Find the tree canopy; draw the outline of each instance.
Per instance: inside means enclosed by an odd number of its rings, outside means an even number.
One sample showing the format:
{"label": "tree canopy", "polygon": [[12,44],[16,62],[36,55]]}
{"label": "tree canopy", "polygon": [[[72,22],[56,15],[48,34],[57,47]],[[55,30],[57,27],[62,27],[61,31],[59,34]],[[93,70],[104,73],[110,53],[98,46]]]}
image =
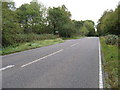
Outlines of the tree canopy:
{"label": "tree canopy", "polygon": [[[2,36],[3,46],[5,46],[13,44],[22,40],[19,39],[22,39],[23,41],[23,37],[26,37],[25,35],[32,33],[34,33],[34,38],[36,34],[36,37],[41,34],[51,34],[58,35],[61,37],[70,37],[74,35],[81,35],[85,36],[86,35],[90,35],[88,36],[94,35],[95,32],[94,27],[94,23],[92,20],[88,20],[82,21],[72,20],[71,17],[72,16],[70,12],[65,5],[60,6],[56,7],[52,7],[46,8],[43,4],[39,3],[37,0],[33,2],[31,2],[28,4],[23,4],[18,8],[15,7],[14,2],[2,2],[2,27],[3,25],[2,34],[3,34]],[[27,39],[31,38],[29,37],[27,37]],[[28,36],[30,36],[29,34]],[[16,41],[13,41],[14,40]]]}
{"label": "tree canopy", "polygon": [[99,36],[100,35],[113,34],[119,35],[120,33],[118,27],[119,27],[120,19],[119,21],[120,12],[119,14],[120,10],[120,5],[118,5],[118,6],[114,11],[112,10],[106,10],[101,17],[98,22],[97,28]]}

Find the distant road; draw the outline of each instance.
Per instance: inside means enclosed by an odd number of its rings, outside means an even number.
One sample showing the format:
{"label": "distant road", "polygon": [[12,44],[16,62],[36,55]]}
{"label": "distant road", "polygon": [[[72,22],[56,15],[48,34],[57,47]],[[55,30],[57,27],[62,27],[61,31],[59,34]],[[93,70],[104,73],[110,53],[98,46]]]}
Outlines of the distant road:
{"label": "distant road", "polygon": [[2,67],[0,71],[2,71],[2,82],[3,88],[98,88],[99,86],[99,38],[97,37],[89,37],[85,38],[72,40],[68,40],[63,43],[58,44],[40,48],[25,51],[13,54],[7,55],[2,57]]}

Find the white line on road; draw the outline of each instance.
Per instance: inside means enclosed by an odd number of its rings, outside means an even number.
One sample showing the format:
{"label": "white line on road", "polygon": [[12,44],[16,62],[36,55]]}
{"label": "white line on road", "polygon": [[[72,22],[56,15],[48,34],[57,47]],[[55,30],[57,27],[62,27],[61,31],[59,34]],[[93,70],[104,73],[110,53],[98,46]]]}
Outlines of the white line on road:
{"label": "white line on road", "polygon": [[64,50],[65,49],[60,49],[62,50],[59,50],[55,52],[43,57],[33,61],[23,65],[20,67],[24,67],[36,62],[37,62],[48,57],[58,53]]}
{"label": "white line on road", "polygon": [[11,65],[4,67],[0,69],[0,71],[6,70],[6,69],[14,67],[16,65]]}
{"label": "white line on road", "polygon": [[76,45],[80,43],[76,43],[72,45],[70,46],[72,47]]}
{"label": "white line on road", "polygon": [[99,88],[101,88],[102,90],[103,86],[103,78],[102,71],[102,67],[101,54],[100,41],[99,39]]}

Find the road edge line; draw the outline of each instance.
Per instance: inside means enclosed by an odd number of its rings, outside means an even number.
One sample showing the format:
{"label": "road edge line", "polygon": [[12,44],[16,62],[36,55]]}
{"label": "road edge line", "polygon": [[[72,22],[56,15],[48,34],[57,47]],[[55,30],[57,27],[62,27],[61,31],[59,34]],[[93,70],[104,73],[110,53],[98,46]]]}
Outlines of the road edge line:
{"label": "road edge line", "polygon": [[102,89],[103,89],[103,78],[102,65],[101,55],[101,51],[100,38],[99,40],[99,46],[98,44],[99,48],[99,88]]}

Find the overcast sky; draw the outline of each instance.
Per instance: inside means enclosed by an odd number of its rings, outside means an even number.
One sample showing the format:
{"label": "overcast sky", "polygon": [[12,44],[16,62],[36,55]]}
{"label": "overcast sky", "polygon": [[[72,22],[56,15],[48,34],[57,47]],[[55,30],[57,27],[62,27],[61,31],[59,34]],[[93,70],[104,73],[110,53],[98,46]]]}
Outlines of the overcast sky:
{"label": "overcast sky", "polygon": [[[47,7],[51,7],[55,6],[56,7],[64,4],[68,9],[71,13],[72,15],[72,19],[79,20],[93,20],[96,24],[99,18],[100,18],[104,11],[108,9],[108,10],[113,9],[113,10],[117,7],[118,3],[118,0],[37,0],[46,6]],[[16,6],[17,7],[18,7],[23,4],[26,3],[28,3],[32,1],[30,0],[12,0],[15,2]]]}

